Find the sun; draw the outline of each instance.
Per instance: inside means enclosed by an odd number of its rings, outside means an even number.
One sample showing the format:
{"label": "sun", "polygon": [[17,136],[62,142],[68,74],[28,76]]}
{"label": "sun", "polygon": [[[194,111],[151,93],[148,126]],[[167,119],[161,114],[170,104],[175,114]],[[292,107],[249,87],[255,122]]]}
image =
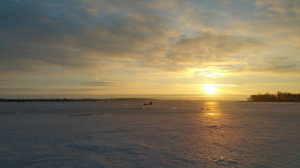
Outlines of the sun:
{"label": "sun", "polygon": [[217,90],[213,85],[207,84],[209,85],[207,85],[202,89],[208,94],[214,94]]}

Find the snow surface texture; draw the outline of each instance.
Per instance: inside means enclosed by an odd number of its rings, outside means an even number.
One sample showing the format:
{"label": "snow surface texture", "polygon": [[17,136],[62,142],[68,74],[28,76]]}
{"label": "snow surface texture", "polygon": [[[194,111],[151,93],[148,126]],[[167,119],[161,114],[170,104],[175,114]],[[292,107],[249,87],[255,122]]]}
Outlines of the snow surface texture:
{"label": "snow surface texture", "polygon": [[108,102],[46,103],[0,103],[0,167],[257,167],[261,168],[278,167],[300,167],[300,103],[270,103],[183,101],[154,101],[152,106],[146,105],[142,102]]}

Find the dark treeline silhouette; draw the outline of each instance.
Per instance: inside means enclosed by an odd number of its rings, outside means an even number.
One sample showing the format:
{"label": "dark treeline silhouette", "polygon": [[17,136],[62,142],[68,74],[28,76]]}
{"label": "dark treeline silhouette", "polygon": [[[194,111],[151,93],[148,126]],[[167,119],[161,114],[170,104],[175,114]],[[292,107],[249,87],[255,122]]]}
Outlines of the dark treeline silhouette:
{"label": "dark treeline silhouette", "polygon": [[65,99],[67,98],[59,99],[60,98],[54,99],[6,99],[2,98],[1,100],[0,98],[0,102],[83,102],[96,101],[100,101],[97,99]]}
{"label": "dark treeline silhouette", "polygon": [[251,95],[251,97],[247,99],[248,101],[257,102],[300,102],[300,93],[298,94],[291,93],[287,92],[284,92],[278,91],[277,94],[271,94],[267,92],[268,93],[264,94]]}
{"label": "dark treeline silhouette", "polygon": [[101,101],[110,102],[114,102],[131,101],[140,101],[138,102],[154,100],[156,99],[139,98],[122,98],[104,99],[65,99],[67,98],[59,99],[60,98],[54,99],[10,99],[0,98],[0,102],[17,102],[21,103],[24,102],[96,102]]}

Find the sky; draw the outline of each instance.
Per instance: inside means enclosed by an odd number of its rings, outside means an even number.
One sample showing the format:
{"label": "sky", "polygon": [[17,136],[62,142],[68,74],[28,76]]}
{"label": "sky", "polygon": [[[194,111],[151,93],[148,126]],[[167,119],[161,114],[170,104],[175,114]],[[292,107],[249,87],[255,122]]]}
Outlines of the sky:
{"label": "sky", "polygon": [[[244,100],[252,94],[265,93],[274,93],[278,91],[300,93],[300,1],[296,0],[171,0],[164,1],[156,0],[8,0],[1,0],[0,5],[0,98],[91,98],[122,97],[185,98],[197,99]],[[203,89],[208,85],[213,86],[217,91],[210,95]]]}

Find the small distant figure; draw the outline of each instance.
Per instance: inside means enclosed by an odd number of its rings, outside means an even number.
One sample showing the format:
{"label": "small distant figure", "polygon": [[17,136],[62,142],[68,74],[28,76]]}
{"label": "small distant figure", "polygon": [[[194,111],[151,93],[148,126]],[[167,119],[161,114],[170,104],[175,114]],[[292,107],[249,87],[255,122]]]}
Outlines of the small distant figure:
{"label": "small distant figure", "polygon": [[150,105],[152,105],[152,102],[150,102]]}

